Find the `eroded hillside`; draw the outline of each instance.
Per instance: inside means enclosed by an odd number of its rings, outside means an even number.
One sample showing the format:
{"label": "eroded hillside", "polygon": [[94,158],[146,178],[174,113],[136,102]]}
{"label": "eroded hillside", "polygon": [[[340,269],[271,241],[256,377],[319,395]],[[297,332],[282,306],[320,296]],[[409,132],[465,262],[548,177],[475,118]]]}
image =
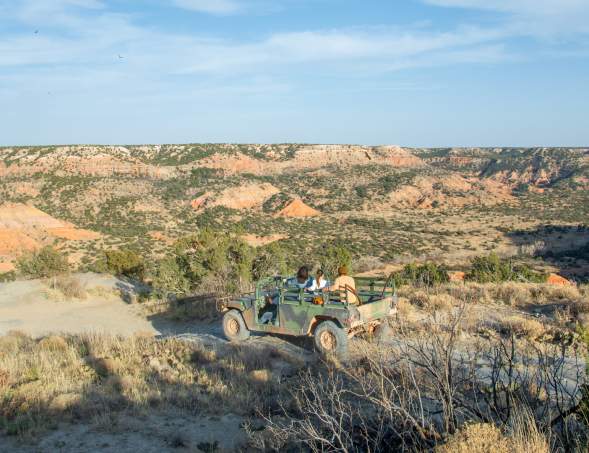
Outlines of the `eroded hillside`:
{"label": "eroded hillside", "polygon": [[[377,259],[384,264],[434,256],[459,263],[470,256],[494,250],[507,255],[543,249],[559,253],[589,241],[586,226],[589,222],[589,149],[492,149],[486,148],[412,149],[389,146],[374,147],[347,145],[263,145],[195,144],[187,145],[21,147],[0,149],[0,271],[9,269],[17,254],[45,243],[57,243],[77,264],[90,264],[102,249],[126,245],[154,255],[163,253],[179,237],[203,227],[229,229],[261,245],[279,239],[293,257],[303,260],[331,241],[344,241],[355,255]],[[584,273],[582,262],[573,272]]]}

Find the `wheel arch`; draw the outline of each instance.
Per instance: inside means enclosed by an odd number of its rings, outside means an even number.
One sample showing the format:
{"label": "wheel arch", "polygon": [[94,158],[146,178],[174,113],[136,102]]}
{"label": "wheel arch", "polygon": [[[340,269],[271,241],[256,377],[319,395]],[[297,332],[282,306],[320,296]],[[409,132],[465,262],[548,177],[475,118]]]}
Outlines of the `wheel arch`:
{"label": "wheel arch", "polygon": [[343,329],[342,323],[336,318],[332,316],[325,316],[319,315],[314,317],[309,321],[309,325],[307,327],[307,335],[313,335],[316,329],[322,322],[326,321],[330,321],[334,323],[338,327]]}

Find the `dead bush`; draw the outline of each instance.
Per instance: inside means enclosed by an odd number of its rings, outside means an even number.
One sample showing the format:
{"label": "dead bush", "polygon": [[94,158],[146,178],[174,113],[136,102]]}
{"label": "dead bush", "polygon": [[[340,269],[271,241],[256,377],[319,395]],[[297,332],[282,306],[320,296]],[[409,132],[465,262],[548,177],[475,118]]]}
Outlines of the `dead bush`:
{"label": "dead bush", "polygon": [[512,282],[508,282],[495,285],[492,288],[493,295],[495,299],[511,306],[521,306],[529,304],[533,301],[530,291],[530,285],[528,284]]}
{"label": "dead bush", "polygon": [[69,276],[60,276],[51,280],[53,289],[60,291],[63,296],[68,299],[78,299],[82,300],[87,298],[87,293],[85,288],[82,284],[79,279]]}
{"label": "dead bush", "polygon": [[38,346],[41,350],[53,351],[54,352],[65,351],[69,348],[67,341],[63,337],[59,336],[50,336],[44,338],[39,341]]}
{"label": "dead bush", "polygon": [[513,333],[517,338],[526,338],[530,340],[535,340],[545,333],[546,329],[542,323],[534,319],[533,319],[514,316],[509,318],[502,320],[500,327],[501,333],[509,335]]}
{"label": "dead bush", "polygon": [[430,298],[428,294],[422,291],[418,291],[410,295],[409,301],[411,305],[418,307],[422,309],[425,309],[429,307],[430,299]]}
{"label": "dead bush", "polygon": [[449,439],[445,445],[436,446],[435,453],[534,453],[550,453],[550,445],[548,440],[538,429],[533,419],[531,419],[523,426],[519,426],[519,421],[511,433],[506,434],[499,429],[496,425],[489,423],[481,423],[467,424]]}
{"label": "dead bush", "polygon": [[[462,336],[461,326],[466,307],[464,303],[443,317],[432,312],[424,322],[427,326],[427,335],[404,337],[403,327],[398,332],[400,342],[392,348],[367,349],[344,367],[330,366],[309,369],[301,375],[287,400],[282,401],[282,413],[266,417],[267,427],[263,436],[252,435],[260,448],[283,450],[293,447],[316,452],[333,451],[351,452],[370,451],[419,451],[508,452],[528,451],[542,453],[550,451],[548,437],[560,436],[556,442],[566,452],[577,440],[552,426],[564,417],[579,397],[584,374],[584,364],[575,348],[561,344],[534,346],[517,338],[514,330],[531,337],[542,332],[537,324],[515,319],[509,323],[509,335],[485,340]],[[547,436],[539,430],[538,425],[549,429]],[[568,369],[579,360],[578,366]]]}

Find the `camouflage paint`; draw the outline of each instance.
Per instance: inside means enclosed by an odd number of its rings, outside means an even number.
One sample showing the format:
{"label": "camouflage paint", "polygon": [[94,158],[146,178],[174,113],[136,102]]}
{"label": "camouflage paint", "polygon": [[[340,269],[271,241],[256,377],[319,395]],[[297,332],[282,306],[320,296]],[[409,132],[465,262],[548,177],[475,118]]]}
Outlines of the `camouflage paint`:
{"label": "camouflage paint", "polygon": [[[312,334],[315,327],[323,320],[330,320],[349,332],[356,332],[373,325],[377,324],[393,313],[397,300],[394,287],[387,291],[388,280],[364,279],[358,279],[357,287],[360,305],[349,304],[345,301],[341,302],[336,294],[323,294],[324,305],[319,305],[313,302],[318,296],[298,289],[285,288],[278,279],[264,279],[258,283],[255,293],[245,295],[237,299],[220,304],[219,309],[223,311],[235,309],[240,311],[249,330],[255,332],[264,332],[299,336]],[[265,304],[264,297],[269,293],[279,297],[277,325],[258,323],[258,310]],[[273,289],[267,290],[270,285]]]}

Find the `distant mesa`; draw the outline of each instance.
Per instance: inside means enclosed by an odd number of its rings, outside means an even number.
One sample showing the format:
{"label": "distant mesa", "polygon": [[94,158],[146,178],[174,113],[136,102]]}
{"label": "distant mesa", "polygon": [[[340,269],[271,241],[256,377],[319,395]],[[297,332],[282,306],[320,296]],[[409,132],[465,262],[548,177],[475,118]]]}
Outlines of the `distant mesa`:
{"label": "distant mesa", "polygon": [[278,174],[302,170],[310,170],[328,167],[349,167],[375,164],[396,167],[420,167],[425,165],[422,159],[405,149],[395,146],[382,146],[376,147],[352,145],[302,145],[297,147],[296,152],[287,158],[277,159],[270,153],[266,153],[266,160],[244,154],[239,150],[233,153],[218,153],[199,161],[195,166],[220,169],[226,174],[238,174],[249,173],[259,175]]}
{"label": "distant mesa", "polygon": [[277,214],[277,216],[282,217],[300,218],[311,217],[316,217],[322,215],[319,211],[305,204],[300,198],[296,198],[280,211]]}

